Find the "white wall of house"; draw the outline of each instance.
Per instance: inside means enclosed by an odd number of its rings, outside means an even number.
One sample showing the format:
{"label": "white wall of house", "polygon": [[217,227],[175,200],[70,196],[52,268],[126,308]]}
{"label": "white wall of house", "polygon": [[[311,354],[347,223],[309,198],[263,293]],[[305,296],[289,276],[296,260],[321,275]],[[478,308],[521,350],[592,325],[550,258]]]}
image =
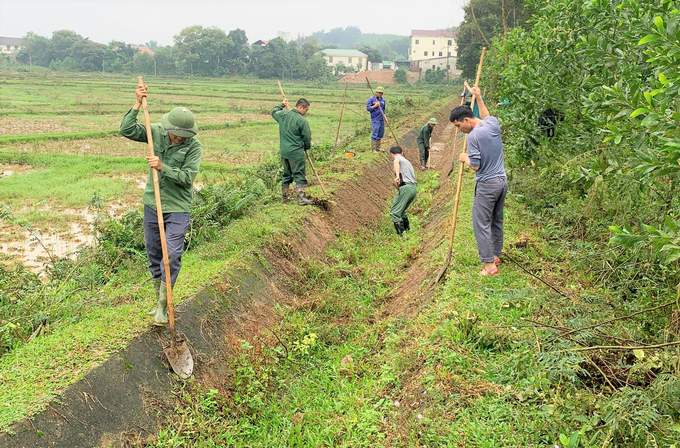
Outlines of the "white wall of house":
{"label": "white wall of house", "polygon": [[459,76],[462,72],[456,68],[456,58],[452,57],[451,58],[444,57],[440,58],[435,58],[426,60],[416,61],[416,67],[424,72],[430,69],[436,70],[437,69],[448,70],[451,75],[455,76]]}
{"label": "white wall of house", "polygon": [[324,59],[325,59],[328,66],[334,67],[339,64],[343,64],[346,66],[350,66],[357,67],[358,64],[360,64],[360,71],[366,71],[368,67],[367,57],[349,56],[332,56],[324,55]]}
{"label": "white wall of house", "polygon": [[424,69],[423,71],[434,68],[448,69],[451,74],[455,75],[459,75],[460,71],[456,70],[457,50],[457,45],[454,37],[450,36],[425,36],[411,35],[411,45],[409,51],[409,61],[412,61],[416,67]]}
{"label": "white wall of house", "polygon": [[19,52],[20,48],[20,46],[10,45],[0,45],[0,53],[3,54],[14,54]]}

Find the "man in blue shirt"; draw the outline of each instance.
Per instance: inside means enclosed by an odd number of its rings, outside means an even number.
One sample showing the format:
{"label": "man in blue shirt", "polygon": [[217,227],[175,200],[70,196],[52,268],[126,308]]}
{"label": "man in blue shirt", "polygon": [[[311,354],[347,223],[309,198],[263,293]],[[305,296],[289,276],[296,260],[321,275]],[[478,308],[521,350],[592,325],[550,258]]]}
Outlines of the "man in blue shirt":
{"label": "man in blue shirt", "polygon": [[371,148],[373,152],[380,152],[381,140],[384,136],[385,120],[386,118],[384,114],[386,113],[385,105],[385,101],[383,97],[383,88],[379,86],[375,90],[375,95],[370,97],[367,102],[366,108],[370,113],[372,127],[371,144]]}
{"label": "man in blue shirt", "polygon": [[479,275],[492,276],[497,275],[503,244],[503,213],[505,199],[508,187],[506,173],[504,168],[501,131],[497,118],[490,116],[478,87],[470,88],[479,106],[480,118],[475,117],[469,106],[461,106],[454,109],[450,116],[450,120],[461,131],[467,134],[468,153],[461,153],[459,159],[461,163],[466,163],[475,173],[476,186],[473,207],[473,228],[477,244],[480,261],[485,265]]}

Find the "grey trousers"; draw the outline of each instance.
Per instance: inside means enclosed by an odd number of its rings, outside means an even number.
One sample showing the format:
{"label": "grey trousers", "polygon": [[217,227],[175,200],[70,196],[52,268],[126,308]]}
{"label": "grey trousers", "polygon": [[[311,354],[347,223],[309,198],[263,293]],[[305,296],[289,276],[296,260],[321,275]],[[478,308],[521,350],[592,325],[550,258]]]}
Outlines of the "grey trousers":
{"label": "grey trousers", "polygon": [[[190,214],[185,212],[174,212],[170,213],[163,213],[164,223],[172,285],[174,285],[181,267],[181,259],[184,247],[184,241],[190,220]],[[145,205],[144,210],[143,228],[145,241],[145,245],[149,262],[149,269],[153,278],[160,278],[164,283],[166,279],[163,261],[162,250],[156,210]]]}
{"label": "grey trousers", "polygon": [[490,263],[494,261],[494,255],[501,256],[503,245],[503,216],[505,199],[508,187],[507,177],[496,177],[480,182],[476,182],[475,193],[472,210],[473,218],[473,228],[480,261],[484,263]]}

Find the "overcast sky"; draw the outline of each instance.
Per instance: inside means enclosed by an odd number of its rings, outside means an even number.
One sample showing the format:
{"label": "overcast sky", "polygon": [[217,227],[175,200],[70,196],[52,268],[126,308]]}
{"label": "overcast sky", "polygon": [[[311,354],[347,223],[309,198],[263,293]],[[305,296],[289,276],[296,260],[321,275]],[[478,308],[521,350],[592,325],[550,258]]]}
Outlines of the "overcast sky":
{"label": "overcast sky", "polygon": [[324,0],[164,0],[0,0],[0,36],[21,37],[30,31],[48,37],[56,30],[69,29],[96,42],[107,43],[113,40],[121,40],[127,43],[142,44],[154,39],[161,45],[173,45],[173,37],[186,27],[194,25],[214,26],[227,31],[238,28],[244,29],[250,42],[276,37],[281,32],[288,33],[291,38],[337,27],[358,26],[363,33],[386,33],[409,35],[412,29],[440,29],[459,24],[463,18],[462,7],[468,0],[413,0],[409,1],[367,0],[328,1]]}

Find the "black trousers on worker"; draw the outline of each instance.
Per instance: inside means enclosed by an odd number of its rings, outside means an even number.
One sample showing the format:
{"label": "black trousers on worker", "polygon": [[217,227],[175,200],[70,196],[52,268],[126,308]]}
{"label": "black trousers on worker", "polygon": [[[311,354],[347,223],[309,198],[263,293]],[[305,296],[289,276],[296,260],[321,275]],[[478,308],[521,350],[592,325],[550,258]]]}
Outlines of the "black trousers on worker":
{"label": "black trousers on worker", "polygon": [[[184,212],[172,212],[170,213],[163,213],[164,227],[168,251],[170,272],[172,285],[176,284],[175,283],[181,267],[181,259],[184,247],[185,236],[190,222],[190,213]],[[151,207],[144,205],[144,213],[143,226],[146,250],[149,263],[149,269],[153,278],[159,278],[163,281],[166,281],[158,221],[156,210]]]}

